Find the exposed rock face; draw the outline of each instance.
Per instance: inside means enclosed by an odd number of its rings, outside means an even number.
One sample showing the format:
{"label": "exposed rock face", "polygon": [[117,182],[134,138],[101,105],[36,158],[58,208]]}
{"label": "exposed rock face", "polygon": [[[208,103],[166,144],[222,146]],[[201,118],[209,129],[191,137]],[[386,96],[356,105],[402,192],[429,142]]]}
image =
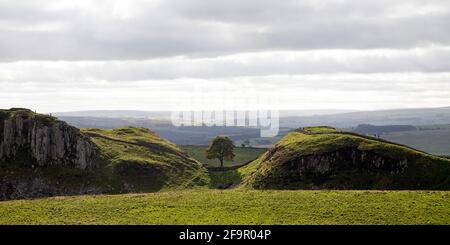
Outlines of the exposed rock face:
{"label": "exposed rock face", "polygon": [[396,176],[402,175],[407,169],[409,165],[409,160],[398,158],[396,159],[380,155],[372,151],[367,151],[349,147],[330,152],[317,154],[303,155],[284,160],[280,160],[280,154],[274,149],[269,153],[263,161],[266,167],[270,166],[270,171],[261,170],[256,173],[251,185],[256,188],[299,188],[303,189],[318,188],[349,189],[371,189],[373,184],[383,181],[388,185],[381,188],[389,188],[391,183],[395,180]]}
{"label": "exposed rock face", "polygon": [[1,111],[0,120],[0,160],[13,160],[17,158],[19,154],[27,154],[39,166],[56,165],[73,166],[82,169],[86,169],[94,167],[94,163],[93,159],[96,154],[96,147],[87,136],[83,135],[78,129],[63,122],[50,117],[39,115],[24,109],[11,109],[13,110]]}
{"label": "exposed rock face", "polygon": [[338,171],[347,170],[356,170],[364,172],[384,172],[392,174],[398,174],[404,171],[408,164],[408,159],[397,160],[399,159],[393,159],[378,155],[373,152],[349,148],[345,148],[337,151],[318,155],[312,155],[302,156],[287,162],[284,164],[285,168],[295,171],[300,175],[325,176],[330,175]]}
{"label": "exposed rock face", "polygon": [[38,198],[61,195],[61,196],[68,195],[77,195],[96,194],[100,194],[104,192],[101,188],[93,186],[86,186],[82,185],[69,188],[62,188],[56,185],[49,184],[41,178],[37,177],[32,178],[18,179],[8,177],[0,179],[0,200],[23,199]]}

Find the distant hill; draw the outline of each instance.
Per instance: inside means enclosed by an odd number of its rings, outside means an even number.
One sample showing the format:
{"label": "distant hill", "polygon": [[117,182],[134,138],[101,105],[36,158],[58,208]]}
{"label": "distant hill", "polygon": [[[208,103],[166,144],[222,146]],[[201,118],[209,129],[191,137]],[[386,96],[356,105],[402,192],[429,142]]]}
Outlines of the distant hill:
{"label": "distant hill", "polygon": [[388,132],[384,133],[381,137],[388,140],[399,143],[403,144],[437,155],[450,155],[450,123],[445,125],[433,125],[417,126],[415,130],[405,131],[398,131]]}
{"label": "distant hill", "polygon": [[[162,119],[169,120],[171,117],[171,111],[153,111],[131,110],[87,110],[85,111],[57,112],[53,112],[52,114],[58,117],[93,117],[116,118],[137,118],[158,119]],[[309,116],[326,115],[342,113],[355,112],[354,110],[279,110],[280,117],[301,116]]]}
{"label": "distant hill", "polygon": [[386,133],[397,132],[413,131],[418,129],[414,126],[410,125],[390,125],[378,126],[367,124],[360,124],[352,131],[360,134],[371,135],[375,135],[380,136]]}
{"label": "distant hill", "polygon": [[366,124],[362,125],[359,125],[351,131],[366,135],[376,136],[394,142],[406,145],[436,155],[450,155],[450,124],[436,125],[413,126],[411,125],[390,125],[378,126]]}
{"label": "distant hill", "polygon": [[[331,110],[280,110],[280,121],[282,127],[295,128],[306,126],[311,126],[328,125],[340,128],[355,127],[361,124],[384,125],[415,125],[450,124],[450,107],[443,107],[441,108],[426,108],[404,109],[369,111]],[[115,120],[122,119],[132,120],[133,119],[145,119],[160,120],[170,122],[171,115],[171,111],[142,111],[120,110],[97,110],[93,111],[57,112],[51,114],[59,118],[74,117],[80,119],[92,117],[97,118],[110,118]]]}
{"label": "distant hill", "polygon": [[376,138],[345,132],[339,132],[328,127],[313,127],[299,130],[287,135],[271,149],[258,159],[239,170],[243,180],[244,185],[259,189],[313,189],[317,188],[334,189],[450,189],[450,160],[436,157],[408,147]]}
{"label": "distant hill", "polygon": [[111,129],[121,127],[129,126],[150,128],[160,136],[173,142],[179,145],[206,145],[210,144],[213,138],[218,135],[228,135],[232,140],[236,141],[260,137],[260,130],[256,128],[244,127],[226,127],[216,126],[212,127],[202,126],[197,127],[189,126],[176,127],[169,121],[140,118],[117,118],[95,117],[83,117],[61,116],[58,118],[67,122],[71,125],[80,128],[92,128]]}
{"label": "distant hill", "polygon": [[51,114],[58,117],[87,117],[108,118],[137,118],[158,119],[162,119],[169,120],[171,116],[171,111],[150,111],[128,110],[91,110],[87,111],[83,111],[61,112],[56,112]]}
{"label": "distant hill", "polygon": [[368,111],[345,113],[329,115],[307,116],[291,117],[281,118],[280,126],[294,128],[308,126],[313,126],[328,125],[339,128],[344,128],[355,127],[360,124],[385,125],[415,125],[450,124],[450,107],[445,107],[441,108],[406,109],[374,111]]}
{"label": "distant hill", "polygon": [[[249,139],[254,147],[271,147],[283,136],[297,127],[328,125],[338,128],[344,128],[352,131],[359,125],[387,126],[396,125],[410,125],[415,127],[424,125],[443,124],[450,124],[450,107],[443,108],[405,109],[377,111],[361,111],[357,112],[334,110],[280,110],[280,129],[278,137],[266,138],[260,138],[259,129],[248,127],[174,127],[170,121],[170,112],[132,111],[87,111],[56,113],[51,114],[71,125],[80,128],[96,128],[109,129],[127,126],[143,127],[150,128],[163,137],[179,145],[208,145],[217,134],[227,135],[238,144]],[[426,134],[419,140],[432,142],[435,137],[428,138]],[[448,152],[442,146],[429,152]],[[398,137],[401,143],[410,144],[405,140],[409,138]],[[414,144],[416,139],[412,139],[413,146],[427,144]],[[360,132],[364,134],[376,134],[371,132]],[[420,148],[428,151],[428,147]],[[386,134],[386,128],[381,131]]]}

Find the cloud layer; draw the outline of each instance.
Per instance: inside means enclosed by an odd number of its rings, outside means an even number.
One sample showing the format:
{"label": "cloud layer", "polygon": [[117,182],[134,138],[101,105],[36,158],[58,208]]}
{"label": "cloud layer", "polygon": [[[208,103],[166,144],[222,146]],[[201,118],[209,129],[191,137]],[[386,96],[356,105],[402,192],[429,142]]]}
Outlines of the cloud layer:
{"label": "cloud layer", "polygon": [[252,0],[248,1],[228,0],[212,0],[207,2],[196,0],[132,1],[92,1],[88,0],[74,1],[63,0],[43,1],[32,0],[26,2],[1,0],[0,5],[0,39],[2,43],[0,50],[1,60],[104,60],[147,59],[170,56],[209,56],[247,52],[285,50],[334,49],[370,49],[374,48],[397,49],[407,49],[419,46],[433,45],[450,46],[450,34],[448,27],[450,16],[448,1],[357,1],[302,1]]}
{"label": "cloud layer", "polygon": [[341,1],[212,0],[208,1],[192,0],[137,1],[85,0],[71,1],[67,0],[25,1],[0,0],[0,107],[24,106],[46,111],[94,109],[167,109],[175,98],[191,94],[201,83],[203,93],[237,90],[245,90],[244,86],[260,91],[281,94],[280,107],[294,109],[369,109],[450,105],[449,87],[450,81],[450,32],[447,27],[450,22],[450,5],[449,1],[389,0]]}

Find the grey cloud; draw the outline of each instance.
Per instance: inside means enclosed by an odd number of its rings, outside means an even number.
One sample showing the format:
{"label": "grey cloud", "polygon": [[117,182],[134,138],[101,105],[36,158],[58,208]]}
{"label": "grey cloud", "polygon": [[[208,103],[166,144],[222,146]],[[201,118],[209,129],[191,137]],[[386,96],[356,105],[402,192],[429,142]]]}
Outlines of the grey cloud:
{"label": "grey cloud", "polygon": [[382,73],[405,73],[414,72],[433,73],[450,72],[450,47],[429,47],[431,48],[404,50],[325,50],[290,52],[274,52],[248,53],[212,58],[190,58],[182,57],[166,58],[136,61],[61,61],[57,62],[51,61],[36,61],[0,63],[0,82],[5,81],[21,83],[28,82],[59,83],[67,83],[83,81],[90,79],[115,82],[149,80],[166,80],[186,78],[211,79],[256,76],[285,75],[357,73],[365,74]]}
{"label": "grey cloud", "polygon": [[281,107],[296,109],[338,108],[345,109],[370,109],[399,107],[444,106],[450,104],[450,33],[447,28],[450,21],[450,1],[392,0],[353,1],[235,0],[136,0],[132,1],[90,0],[34,0],[22,1],[0,0],[0,104],[2,108],[19,106],[46,111],[59,111],[93,109],[168,109],[167,105],[181,96],[192,96],[192,89],[203,84],[205,93],[234,93],[249,88],[283,94]]}
{"label": "grey cloud", "polygon": [[[128,14],[126,8],[115,8],[116,1],[96,1],[97,5],[90,4],[85,0],[81,6],[64,6],[65,1],[32,1],[28,4],[2,0],[0,6],[0,61],[31,60],[117,60],[148,59],[171,56],[214,56],[244,52],[279,50],[342,49],[396,48],[402,49],[433,44],[450,45],[450,34],[447,30],[450,22],[449,2],[443,1],[369,1],[330,1],[320,4],[316,1],[236,1],[201,1],[197,0],[133,1]],[[390,16],[407,4],[418,10],[432,5],[435,11],[412,14],[406,12],[406,16]],[[64,28],[53,30],[32,30],[35,24],[61,24]],[[29,31],[13,27],[30,25]]]}

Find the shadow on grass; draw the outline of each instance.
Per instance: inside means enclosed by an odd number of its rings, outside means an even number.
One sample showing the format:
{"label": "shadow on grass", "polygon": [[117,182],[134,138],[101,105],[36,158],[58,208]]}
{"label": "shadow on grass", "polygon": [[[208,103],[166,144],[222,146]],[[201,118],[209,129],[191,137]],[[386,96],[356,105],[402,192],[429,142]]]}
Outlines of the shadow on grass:
{"label": "shadow on grass", "polygon": [[232,188],[240,184],[242,180],[242,176],[241,175],[238,171],[237,169],[230,169],[232,170],[218,171],[209,171],[209,175],[211,180],[210,184],[210,188],[219,189],[227,189]]}

